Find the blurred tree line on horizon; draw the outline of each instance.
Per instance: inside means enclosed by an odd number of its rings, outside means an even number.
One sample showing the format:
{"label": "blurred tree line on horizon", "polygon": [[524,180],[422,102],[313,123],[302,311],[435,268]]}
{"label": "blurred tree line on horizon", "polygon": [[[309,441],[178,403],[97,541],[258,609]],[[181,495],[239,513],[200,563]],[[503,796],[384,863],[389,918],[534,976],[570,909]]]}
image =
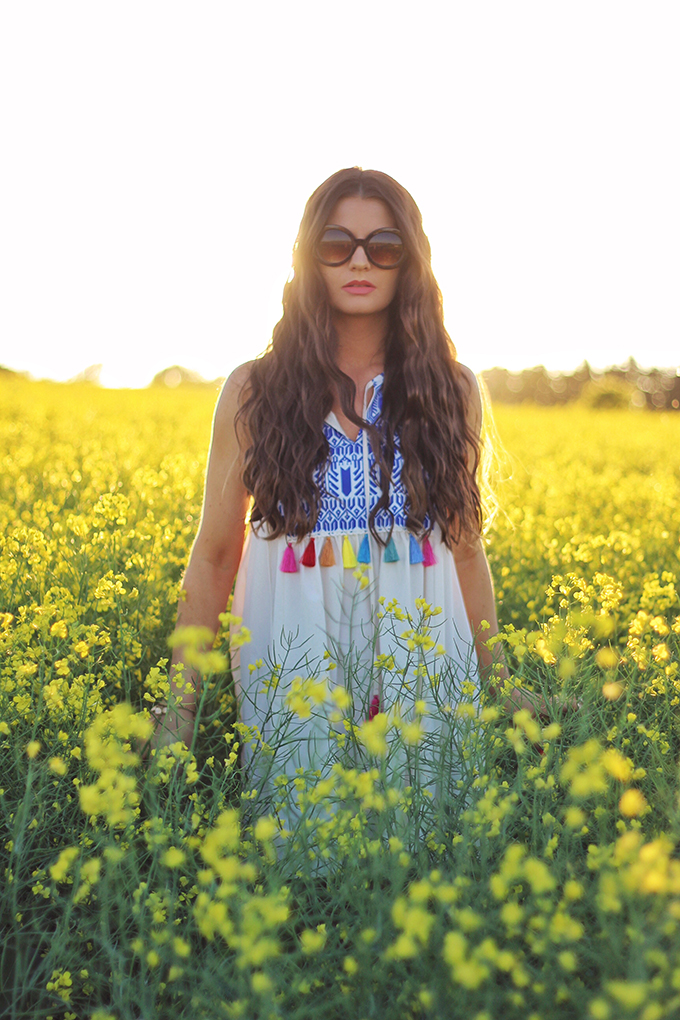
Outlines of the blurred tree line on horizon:
{"label": "blurred tree line on horizon", "polygon": [[[541,365],[515,372],[499,367],[483,371],[481,374],[492,402],[511,404],[530,402],[543,406],[562,405],[572,402],[579,401],[593,408],[641,408],[676,411],[680,409],[680,368],[642,369],[632,357],[624,364],[600,370],[594,369],[586,360],[573,372],[549,371]],[[224,381],[224,377],[208,381],[195,371],[179,365],[173,365],[158,372],[148,385],[175,388],[179,386],[209,387],[217,390]],[[98,386],[102,365],[92,365],[66,383],[87,383]],[[28,373],[15,371],[0,365],[0,375],[31,379]]]}
{"label": "blurred tree line on horizon", "polygon": [[609,367],[600,371],[593,369],[586,360],[574,372],[550,372],[542,365],[516,372],[497,367],[481,373],[492,402],[516,404],[526,401],[546,406],[559,405],[580,401],[593,408],[646,408],[654,410],[680,410],[680,368],[652,369],[646,370],[640,367],[632,357],[623,365]]}

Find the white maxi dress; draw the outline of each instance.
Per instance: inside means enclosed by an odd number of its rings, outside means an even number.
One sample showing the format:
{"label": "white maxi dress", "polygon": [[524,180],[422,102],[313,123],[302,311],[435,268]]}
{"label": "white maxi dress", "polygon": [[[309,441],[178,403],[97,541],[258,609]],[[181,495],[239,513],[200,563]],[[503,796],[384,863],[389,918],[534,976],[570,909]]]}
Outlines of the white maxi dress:
{"label": "white maxi dress", "polygon": [[[403,461],[397,444],[390,497],[393,520],[392,541],[386,550],[368,531],[368,517],[380,494],[374,458],[364,429],[351,441],[332,412],[323,424],[331,455],[318,479],[322,495],[318,520],[312,534],[315,555],[309,555],[310,536],[298,542],[282,537],[268,541],[255,526],[249,527],[236,581],[233,611],[250,631],[252,639],[233,654],[239,718],[257,738],[274,749],[273,774],[325,767],[332,758],[338,714],[332,690],[343,686],[351,692],[353,721],[358,724],[380,712],[418,719],[426,731],[461,703],[478,703],[478,664],[453,556],[435,527],[427,543],[412,536],[406,528],[405,494],[400,478]],[[374,424],[381,414],[383,374],[378,374],[365,388],[363,418]],[[422,600],[438,613],[424,622],[430,632],[425,644],[412,643],[421,612],[415,600]],[[291,696],[297,688],[308,694],[312,683],[311,711],[291,711]],[[392,519],[383,511],[375,519],[379,534],[388,536]],[[291,719],[282,737],[281,718]],[[330,697],[321,702],[324,681]]]}

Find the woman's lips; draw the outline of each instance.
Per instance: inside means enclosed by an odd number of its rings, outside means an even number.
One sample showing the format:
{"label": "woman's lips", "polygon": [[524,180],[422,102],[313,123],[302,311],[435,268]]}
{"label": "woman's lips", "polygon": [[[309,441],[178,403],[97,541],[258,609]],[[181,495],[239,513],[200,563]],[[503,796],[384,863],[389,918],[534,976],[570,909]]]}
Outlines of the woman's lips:
{"label": "woman's lips", "polygon": [[374,285],[367,281],[352,281],[341,288],[350,294],[359,295],[365,295],[370,293],[376,289]]}

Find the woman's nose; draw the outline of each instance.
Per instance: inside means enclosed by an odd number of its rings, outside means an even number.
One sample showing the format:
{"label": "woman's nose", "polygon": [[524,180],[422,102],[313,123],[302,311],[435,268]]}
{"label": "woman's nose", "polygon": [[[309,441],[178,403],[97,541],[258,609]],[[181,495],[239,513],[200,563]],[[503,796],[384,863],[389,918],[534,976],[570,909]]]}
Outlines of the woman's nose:
{"label": "woman's nose", "polygon": [[369,266],[369,262],[365,252],[362,246],[358,246],[355,251],[350,261],[350,267],[361,267],[366,268]]}

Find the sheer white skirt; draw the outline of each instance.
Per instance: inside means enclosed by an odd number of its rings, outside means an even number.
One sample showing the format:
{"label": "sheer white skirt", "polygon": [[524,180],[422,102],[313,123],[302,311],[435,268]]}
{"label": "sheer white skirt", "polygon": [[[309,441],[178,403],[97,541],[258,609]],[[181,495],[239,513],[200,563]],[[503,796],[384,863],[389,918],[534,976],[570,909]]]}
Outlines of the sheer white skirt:
{"label": "sheer white skirt", "polygon": [[[332,536],[335,565],[320,566],[319,555],[326,536],[315,535],[317,562],[310,568],[299,563],[309,539],[293,544],[298,570],[291,574],[280,569],[286,546],[285,538],[268,541],[249,529],[236,582],[233,611],[251,632],[251,641],[233,653],[233,664],[240,721],[273,749],[272,774],[325,767],[338,750],[332,731],[339,729],[337,705],[330,695],[339,685],[351,691],[353,721],[358,724],[377,711],[389,713],[396,710],[405,718],[417,716],[424,730],[433,733],[461,702],[477,704],[479,680],[476,653],[453,557],[436,528],[430,540],[437,562],[430,566],[409,562],[409,532],[395,529],[393,536],[399,560],[384,562],[384,549],[371,537],[371,563],[357,570],[343,566],[342,536]],[[308,679],[313,683],[310,713],[291,711],[291,697],[297,687],[309,693]],[[423,620],[421,599],[438,613]],[[356,555],[364,534],[348,536]],[[330,696],[322,699],[324,682]]]}

